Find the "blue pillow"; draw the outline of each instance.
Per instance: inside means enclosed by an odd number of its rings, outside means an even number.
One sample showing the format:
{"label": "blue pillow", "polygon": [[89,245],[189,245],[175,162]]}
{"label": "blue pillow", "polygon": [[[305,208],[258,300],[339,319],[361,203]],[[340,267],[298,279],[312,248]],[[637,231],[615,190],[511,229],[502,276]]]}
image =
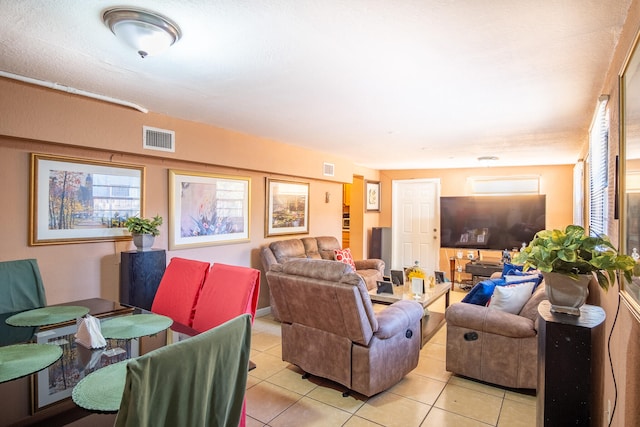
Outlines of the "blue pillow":
{"label": "blue pillow", "polygon": [[479,305],[486,305],[489,301],[493,293],[495,286],[503,286],[507,283],[504,279],[500,278],[495,278],[482,281],[477,283],[462,300],[462,302]]}
{"label": "blue pillow", "polygon": [[522,273],[523,265],[519,265],[508,263],[504,263],[503,267],[502,276],[503,277],[507,275],[513,274],[517,274],[517,272],[518,272]]}

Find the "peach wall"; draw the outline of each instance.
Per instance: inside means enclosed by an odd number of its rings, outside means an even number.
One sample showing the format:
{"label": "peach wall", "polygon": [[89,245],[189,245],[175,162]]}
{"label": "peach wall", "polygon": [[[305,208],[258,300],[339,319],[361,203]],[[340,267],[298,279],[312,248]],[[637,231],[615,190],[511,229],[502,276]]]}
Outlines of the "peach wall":
{"label": "peach wall", "polygon": [[[573,222],[573,165],[561,165],[559,166],[509,167],[475,168],[463,169],[405,170],[391,170],[381,171],[380,175],[383,188],[391,188],[391,181],[396,180],[425,179],[436,179],[440,181],[440,196],[462,196],[469,195],[467,180],[472,177],[540,175],[540,193],[546,195],[546,216],[547,228],[562,228]],[[380,225],[385,226],[392,226],[391,205],[392,201],[390,192],[382,192],[382,208],[380,216]],[[456,255],[448,248],[440,248],[440,258],[438,264],[441,271],[450,272],[449,258]],[[500,251],[483,251],[483,258],[499,260],[501,255]]]}
{"label": "peach wall", "polygon": [[[58,91],[0,78],[0,135],[85,147],[166,158],[275,173],[285,173],[292,176],[305,177],[341,182],[351,182],[353,173],[352,163],[333,154],[308,150],[267,139],[154,113],[145,114],[132,109]],[[142,150],[142,125],[171,130],[176,132],[176,153]],[[322,176],[323,162],[333,163],[335,167],[335,177]]]}

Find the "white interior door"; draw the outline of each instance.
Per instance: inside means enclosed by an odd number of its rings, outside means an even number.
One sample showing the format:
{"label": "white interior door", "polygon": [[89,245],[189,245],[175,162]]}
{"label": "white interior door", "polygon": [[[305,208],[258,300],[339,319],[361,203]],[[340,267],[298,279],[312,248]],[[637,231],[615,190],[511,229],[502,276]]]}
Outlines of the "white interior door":
{"label": "white interior door", "polygon": [[439,180],[403,180],[401,181],[393,181],[392,188],[392,263],[393,269],[401,269],[413,265],[417,260],[428,275],[433,275],[433,271],[439,270],[440,233],[439,228]]}

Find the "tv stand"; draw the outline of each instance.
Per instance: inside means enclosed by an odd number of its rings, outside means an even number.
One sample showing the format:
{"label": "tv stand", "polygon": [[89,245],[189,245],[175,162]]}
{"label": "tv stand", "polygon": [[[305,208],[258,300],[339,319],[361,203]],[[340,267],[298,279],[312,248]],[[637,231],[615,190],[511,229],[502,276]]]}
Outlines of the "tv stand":
{"label": "tv stand", "polygon": [[474,285],[480,281],[490,278],[491,275],[496,272],[502,272],[503,268],[503,263],[480,261],[470,261],[465,266],[465,272],[472,274],[472,282]]}

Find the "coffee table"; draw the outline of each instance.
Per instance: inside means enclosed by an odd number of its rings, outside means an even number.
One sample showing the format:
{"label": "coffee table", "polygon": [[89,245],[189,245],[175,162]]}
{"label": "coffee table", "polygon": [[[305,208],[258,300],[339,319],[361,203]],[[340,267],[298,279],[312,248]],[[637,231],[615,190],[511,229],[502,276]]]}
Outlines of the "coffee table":
{"label": "coffee table", "polygon": [[405,289],[405,285],[393,286],[393,294],[384,293],[378,294],[376,289],[369,291],[371,302],[389,305],[400,300],[411,300],[419,302],[424,307],[424,314],[421,323],[421,347],[441,328],[445,322],[444,313],[431,311],[427,308],[441,297],[445,296],[445,309],[449,306],[450,300],[450,290],[451,288],[449,283],[436,284],[433,288],[427,288],[425,293],[416,299],[409,289]]}

